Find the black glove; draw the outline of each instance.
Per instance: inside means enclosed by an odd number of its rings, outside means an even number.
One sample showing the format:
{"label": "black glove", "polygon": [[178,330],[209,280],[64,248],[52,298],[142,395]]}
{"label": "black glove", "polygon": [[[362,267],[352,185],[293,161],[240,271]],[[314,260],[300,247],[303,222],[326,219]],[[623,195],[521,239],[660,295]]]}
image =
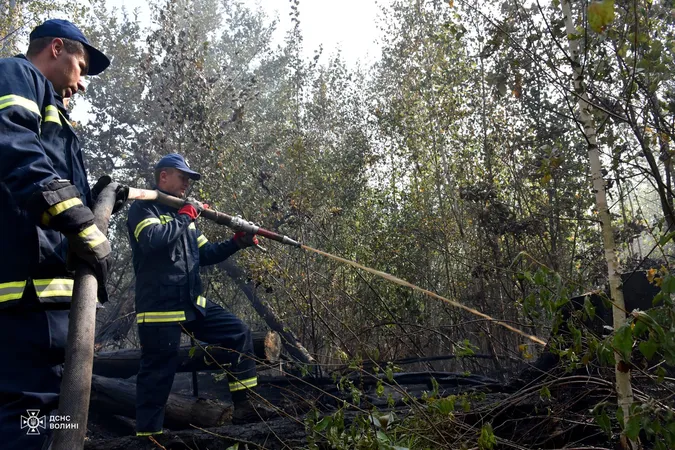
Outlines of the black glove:
{"label": "black glove", "polygon": [[[69,251],[75,256],[90,265],[93,269],[98,282],[98,298],[100,303],[105,303],[108,299],[106,287],[106,283],[111,261],[109,257],[111,250],[110,242],[93,222],[83,227],[82,231],[78,233],[67,233]],[[70,264],[72,267],[72,260]]]}
{"label": "black glove", "polygon": [[[129,188],[128,186],[118,185],[115,191],[116,196],[115,201],[112,212],[114,214],[124,207],[127,202],[128,198]],[[106,186],[112,182],[111,176],[105,175],[100,177],[96,184],[92,187],[91,192],[94,201],[95,203],[100,193]]]}
{"label": "black glove", "polygon": [[116,190],[116,198],[114,206],[112,212],[114,214],[124,207],[128,200],[129,190],[128,186],[119,185]]}

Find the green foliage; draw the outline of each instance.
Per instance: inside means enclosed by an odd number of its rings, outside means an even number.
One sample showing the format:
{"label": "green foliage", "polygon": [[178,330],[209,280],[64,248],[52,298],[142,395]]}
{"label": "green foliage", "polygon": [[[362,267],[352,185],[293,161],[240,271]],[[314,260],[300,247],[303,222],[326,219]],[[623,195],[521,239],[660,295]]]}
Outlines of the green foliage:
{"label": "green foliage", "polygon": [[614,0],[604,0],[602,1],[593,1],[588,7],[588,19],[589,25],[596,33],[600,33],[606,30],[606,29],[613,21],[615,17],[614,6]]}
{"label": "green foliage", "polygon": [[629,362],[631,355],[633,343],[633,339],[632,332],[630,325],[624,325],[615,332],[613,340],[613,345],[617,352],[619,353],[623,360]]}
{"label": "green foliage", "polygon": [[495,446],[497,444],[497,440],[494,434],[491,424],[487,423],[481,429],[480,436],[478,440],[478,445],[481,450],[492,450]]}

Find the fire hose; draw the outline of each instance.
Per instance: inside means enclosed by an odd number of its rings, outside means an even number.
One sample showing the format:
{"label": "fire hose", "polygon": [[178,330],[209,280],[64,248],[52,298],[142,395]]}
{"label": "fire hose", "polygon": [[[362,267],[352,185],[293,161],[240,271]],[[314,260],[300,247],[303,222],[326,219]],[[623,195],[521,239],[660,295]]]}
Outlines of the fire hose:
{"label": "fire hose", "polygon": [[[69,417],[69,422],[76,427],[55,430],[52,450],[74,450],[83,449],[87,428],[93,365],[98,282],[92,267],[82,260],[76,268],[72,298],[70,308],[68,334],[64,367],[58,411],[60,416]],[[108,226],[116,198],[117,183],[111,183],[108,178],[108,184],[101,190],[92,209],[95,217],[95,223],[103,234],[107,234]]]}
{"label": "fire hose", "polygon": [[[254,234],[288,245],[298,247],[302,247],[300,243],[288,237],[260,227],[237,216],[232,216],[210,209],[204,209],[200,215],[221,225],[224,225],[236,231],[241,231]],[[184,200],[164,193],[157,190],[150,190],[133,188],[129,188],[128,200],[153,200],[168,206],[178,209],[183,206]]]}

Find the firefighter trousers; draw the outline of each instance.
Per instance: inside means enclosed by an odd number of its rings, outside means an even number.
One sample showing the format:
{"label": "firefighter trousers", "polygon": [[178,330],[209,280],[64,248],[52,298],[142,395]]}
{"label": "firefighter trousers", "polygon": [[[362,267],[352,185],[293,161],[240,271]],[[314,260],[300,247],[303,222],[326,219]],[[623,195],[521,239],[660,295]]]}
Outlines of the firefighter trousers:
{"label": "firefighter trousers", "polygon": [[44,310],[38,305],[27,307],[22,305],[0,310],[0,448],[8,450],[35,450],[46,449],[49,445],[52,432],[50,428],[50,415],[57,408],[67,339],[69,310]]}
{"label": "firefighter trousers", "polygon": [[137,377],[136,410],[136,429],[138,437],[162,433],[165,407],[173,382],[178,363],[178,351],[180,344],[180,338],[183,327],[199,341],[229,349],[227,360],[217,362],[226,368],[230,392],[253,388],[257,383],[252,337],[248,326],[233,314],[207,300],[205,316],[184,323],[143,323],[138,325],[139,337],[142,349],[140,367]]}

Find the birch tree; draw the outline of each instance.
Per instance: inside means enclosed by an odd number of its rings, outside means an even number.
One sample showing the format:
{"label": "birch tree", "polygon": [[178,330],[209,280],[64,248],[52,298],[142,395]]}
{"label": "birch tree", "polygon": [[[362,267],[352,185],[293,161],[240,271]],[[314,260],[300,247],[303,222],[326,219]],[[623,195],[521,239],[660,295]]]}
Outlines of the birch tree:
{"label": "birch tree", "polygon": [[[607,265],[608,276],[612,306],[614,330],[618,330],[626,321],[625,307],[612,224],[606,193],[606,183],[602,175],[603,170],[597,140],[597,132],[592,113],[592,108],[585,88],[583,67],[580,58],[582,51],[578,34],[569,0],[562,0],[560,4],[564,16],[570,52],[569,56],[573,71],[573,77],[574,95],[577,101],[577,119],[587,143],[588,156],[590,167],[593,190],[595,194],[596,206],[601,223],[605,258]],[[627,424],[633,399],[629,365],[630,361],[621,361],[620,353],[616,352],[616,363],[615,370],[618,404],[623,412],[624,423]],[[625,448],[637,448],[636,443],[622,439]]]}

